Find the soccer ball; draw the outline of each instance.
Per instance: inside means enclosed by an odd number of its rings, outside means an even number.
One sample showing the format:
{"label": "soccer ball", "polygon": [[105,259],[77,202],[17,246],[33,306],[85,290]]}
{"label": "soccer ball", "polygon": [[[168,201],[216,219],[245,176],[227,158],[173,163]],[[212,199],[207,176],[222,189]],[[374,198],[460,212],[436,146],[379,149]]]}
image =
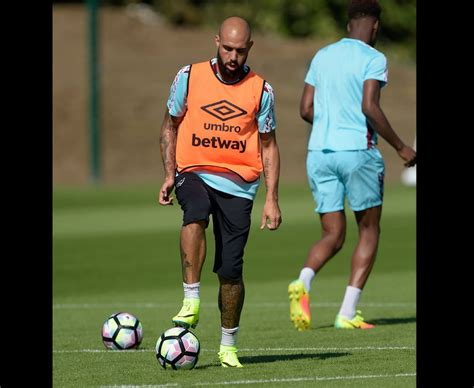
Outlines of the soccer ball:
{"label": "soccer ball", "polygon": [[165,369],[170,367],[175,370],[182,369],[190,369],[194,368],[198,360],[200,349],[200,344],[198,338],[190,330],[180,327],[174,327],[165,331],[158,339],[156,345],[156,357],[160,365]]}
{"label": "soccer ball", "polygon": [[114,350],[121,350],[138,348],[143,338],[142,325],[140,321],[132,314],[125,312],[121,312],[113,314],[106,319],[103,325],[101,334],[103,342],[106,348]]}

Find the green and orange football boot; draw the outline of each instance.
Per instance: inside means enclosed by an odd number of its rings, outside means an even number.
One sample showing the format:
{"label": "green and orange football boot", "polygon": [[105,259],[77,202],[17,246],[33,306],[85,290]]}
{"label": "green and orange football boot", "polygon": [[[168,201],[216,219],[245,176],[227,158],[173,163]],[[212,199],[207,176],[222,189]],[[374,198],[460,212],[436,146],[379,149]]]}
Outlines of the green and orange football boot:
{"label": "green and orange football boot", "polygon": [[311,318],[309,302],[310,302],[309,293],[305,290],[304,285],[302,281],[298,279],[291,282],[288,287],[288,291],[290,303],[290,318],[294,325],[297,330],[301,331],[309,329],[311,324]]}
{"label": "green and orange football boot", "polygon": [[353,319],[349,319],[340,315],[337,315],[334,325],[336,329],[370,329],[375,327],[375,325],[365,322],[360,310],[357,310],[355,317]]}

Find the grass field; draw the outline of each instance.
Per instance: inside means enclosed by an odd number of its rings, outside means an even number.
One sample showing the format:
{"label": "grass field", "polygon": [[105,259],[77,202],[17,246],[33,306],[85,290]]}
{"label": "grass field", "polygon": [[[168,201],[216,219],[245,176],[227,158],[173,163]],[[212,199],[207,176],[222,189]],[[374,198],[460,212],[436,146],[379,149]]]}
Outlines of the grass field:
{"label": "grass field", "polygon": [[[360,304],[364,317],[378,327],[365,331],[336,331],[332,326],[345,290],[356,232],[352,214],[348,213],[348,232],[345,246],[316,277],[311,290],[313,326],[308,332],[297,332],[290,324],[286,285],[298,275],[310,244],[320,235],[319,222],[309,190],[302,185],[281,187],[280,200],[283,222],[277,232],[259,231],[264,187],[261,188],[254,206],[251,234],[246,248],[244,271],[246,294],[238,341],[243,369],[225,369],[220,366],[216,354],[220,339],[220,323],[216,300],[218,283],[212,268],[214,249],[211,230],[208,231],[208,254],[201,281],[201,320],[195,332],[200,340],[202,349],[197,367],[191,371],[171,371],[161,369],[154,356],[154,347],[159,334],[172,325],[170,319],[180,306],[183,297],[178,243],[181,213],[178,205],[164,208],[156,204],[155,197],[158,187],[117,188],[72,190],[56,189],[53,194],[53,381],[54,387],[135,386],[278,386],[295,385],[299,387],[321,386],[416,387],[416,276],[416,213],[415,190],[398,186],[386,186],[381,239],[377,261],[364,291]],[[107,352],[101,341],[100,329],[107,316],[116,311],[127,311],[137,316],[143,323],[144,337],[140,350]]]}

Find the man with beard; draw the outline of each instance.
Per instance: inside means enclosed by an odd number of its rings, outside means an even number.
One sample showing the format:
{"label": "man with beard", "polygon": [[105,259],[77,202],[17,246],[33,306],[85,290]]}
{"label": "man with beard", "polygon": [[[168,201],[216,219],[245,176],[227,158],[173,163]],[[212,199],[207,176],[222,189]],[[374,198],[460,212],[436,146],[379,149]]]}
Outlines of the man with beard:
{"label": "man with beard", "polygon": [[280,164],[279,151],[275,135],[274,95],[270,84],[253,72],[245,63],[252,45],[250,26],[243,18],[230,17],[223,21],[215,38],[217,57],[207,61],[185,66],[177,74],[171,87],[165,115],[161,129],[160,145],[165,173],[164,182],[159,193],[158,200],[161,205],[173,205],[173,189],[183,212],[183,221],[180,237],[180,247],[184,296],[182,309],[171,319],[176,326],[195,328],[199,321],[200,305],[199,289],[201,272],[206,256],[206,229],[212,214],[215,243],[215,254],[213,270],[219,277],[218,305],[221,315],[221,341],[218,356],[223,367],[242,367],[237,356],[237,336],[245,292],[243,278],[243,253],[249,234],[253,201],[260,183],[260,175],[263,170],[266,189],[266,194],[260,229],[276,230],[282,221],[278,201],[278,188]]}

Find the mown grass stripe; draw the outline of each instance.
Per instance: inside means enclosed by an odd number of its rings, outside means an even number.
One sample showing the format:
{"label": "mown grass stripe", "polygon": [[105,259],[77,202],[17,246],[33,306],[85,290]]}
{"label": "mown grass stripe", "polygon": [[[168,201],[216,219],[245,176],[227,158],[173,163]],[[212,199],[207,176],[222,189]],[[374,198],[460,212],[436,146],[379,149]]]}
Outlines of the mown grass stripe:
{"label": "mown grass stripe", "polygon": [[[411,346],[368,346],[364,347],[302,347],[286,348],[282,347],[274,348],[239,348],[239,352],[261,352],[284,351],[352,351],[375,350],[415,350],[415,347]],[[139,352],[154,352],[156,349],[137,349],[117,351],[113,351],[105,349],[75,349],[71,350],[53,350],[53,353],[102,353],[121,354]],[[215,349],[201,349],[201,352],[215,352]]]}
{"label": "mown grass stripe", "polygon": [[[254,384],[277,383],[299,382],[310,381],[320,381],[343,380],[356,380],[365,379],[388,378],[415,377],[417,373],[401,373],[397,374],[390,374],[368,375],[335,376],[313,377],[298,377],[278,379],[279,378],[267,379],[241,380],[233,381],[209,382],[200,382],[192,384],[187,383],[186,386],[198,386],[221,385],[239,385]],[[101,388],[153,388],[174,386],[178,386],[180,384],[172,383],[161,385],[123,385],[101,386]]]}

